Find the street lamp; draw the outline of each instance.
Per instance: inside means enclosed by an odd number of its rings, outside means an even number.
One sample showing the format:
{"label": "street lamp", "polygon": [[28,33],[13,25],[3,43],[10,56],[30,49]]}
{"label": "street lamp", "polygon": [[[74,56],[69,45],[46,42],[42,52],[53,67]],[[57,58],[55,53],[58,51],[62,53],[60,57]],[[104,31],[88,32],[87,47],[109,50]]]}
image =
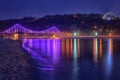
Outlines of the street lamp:
{"label": "street lamp", "polygon": [[95,36],[99,35],[97,34],[99,33],[95,32]]}
{"label": "street lamp", "polygon": [[77,34],[78,33],[74,32],[73,35],[76,36]]}

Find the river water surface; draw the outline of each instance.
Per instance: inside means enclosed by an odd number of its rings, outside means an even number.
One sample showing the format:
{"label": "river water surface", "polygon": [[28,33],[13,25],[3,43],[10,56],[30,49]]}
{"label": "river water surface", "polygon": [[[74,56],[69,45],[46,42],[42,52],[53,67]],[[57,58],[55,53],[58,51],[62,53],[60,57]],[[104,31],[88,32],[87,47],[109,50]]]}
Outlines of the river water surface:
{"label": "river water surface", "polygon": [[23,42],[23,48],[24,48],[28,51],[31,56],[31,57],[33,60],[31,61],[33,69],[33,74],[36,76],[34,77],[30,77],[34,80],[120,80],[120,39],[110,39],[112,38],[104,39],[96,39],[98,38],[90,39],[81,39],[77,38],[79,39],[24,39]]}

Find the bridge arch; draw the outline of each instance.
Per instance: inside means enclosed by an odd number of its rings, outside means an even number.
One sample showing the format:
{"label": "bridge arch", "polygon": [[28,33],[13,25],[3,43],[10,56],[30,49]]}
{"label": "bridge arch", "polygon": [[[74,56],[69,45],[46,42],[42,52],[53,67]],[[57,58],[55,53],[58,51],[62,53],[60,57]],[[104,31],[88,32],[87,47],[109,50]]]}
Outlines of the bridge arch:
{"label": "bridge arch", "polygon": [[60,30],[56,27],[54,26],[45,30],[39,31],[32,30],[25,27],[19,24],[15,24],[6,30],[1,33],[16,33],[20,32],[25,33],[44,33],[42,34],[47,33],[52,33],[50,34],[60,33]]}
{"label": "bridge arch", "polygon": [[103,18],[105,20],[114,20],[118,17],[116,15],[110,12],[109,12],[105,14],[104,13]]}

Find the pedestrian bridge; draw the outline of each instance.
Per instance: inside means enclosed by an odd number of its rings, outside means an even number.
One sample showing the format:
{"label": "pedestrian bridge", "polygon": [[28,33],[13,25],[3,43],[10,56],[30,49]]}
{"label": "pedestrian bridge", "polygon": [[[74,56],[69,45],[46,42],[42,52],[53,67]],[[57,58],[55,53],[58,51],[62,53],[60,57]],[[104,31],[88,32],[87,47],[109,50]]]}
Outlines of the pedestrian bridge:
{"label": "pedestrian bridge", "polygon": [[41,31],[37,31],[29,29],[19,24],[16,24],[12,26],[8,29],[2,32],[3,34],[14,33],[37,33],[38,34],[39,33],[44,34],[48,33],[49,34],[59,34],[60,32],[60,30],[56,27],[54,26],[48,29]]}
{"label": "pedestrian bridge", "polygon": [[54,36],[52,37],[60,36],[61,32],[56,26],[53,26],[47,29],[41,31],[37,31],[30,29],[27,28],[19,24],[16,24],[14,25],[2,32],[3,36],[6,38],[18,39],[21,38],[37,38],[41,37],[44,38],[48,38]]}
{"label": "pedestrian bridge", "polygon": [[18,39],[25,38],[69,38],[67,39],[72,38],[120,38],[120,35],[104,35],[90,36],[91,35],[86,36],[82,35],[80,36],[66,35],[60,31],[57,27],[54,26],[45,30],[39,31],[32,30],[25,27],[19,24],[16,24],[12,26],[6,30],[2,32],[3,36],[6,38]]}

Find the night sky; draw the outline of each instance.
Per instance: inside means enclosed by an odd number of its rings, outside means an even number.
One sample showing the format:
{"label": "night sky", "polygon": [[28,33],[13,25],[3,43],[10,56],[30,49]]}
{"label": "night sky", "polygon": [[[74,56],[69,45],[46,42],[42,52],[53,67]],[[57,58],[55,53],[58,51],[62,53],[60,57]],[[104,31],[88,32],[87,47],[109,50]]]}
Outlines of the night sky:
{"label": "night sky", "polygon": [[107,12],[112,12],[117,15],[120,16],[120,0],[0,0],[0,19],[21,18],[27,16],[43,17],[43,16],[47,15],[62,14],[79,13],[101,13],[103,14]]}

